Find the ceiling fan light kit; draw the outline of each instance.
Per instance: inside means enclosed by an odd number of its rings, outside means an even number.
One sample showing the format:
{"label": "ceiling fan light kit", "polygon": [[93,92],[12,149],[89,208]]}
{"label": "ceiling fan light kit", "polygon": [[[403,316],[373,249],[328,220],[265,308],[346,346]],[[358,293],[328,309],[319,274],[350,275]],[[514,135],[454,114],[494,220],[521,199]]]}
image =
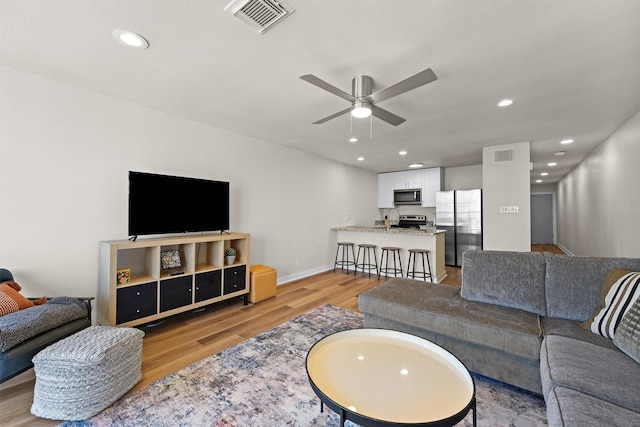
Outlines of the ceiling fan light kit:
{"label": "ceiling fan light kit", "polygon": [[371,114],[371,107],[369,103],[365,101],[355,101],[352,109],[351,113],[354,118],[368,118]]}

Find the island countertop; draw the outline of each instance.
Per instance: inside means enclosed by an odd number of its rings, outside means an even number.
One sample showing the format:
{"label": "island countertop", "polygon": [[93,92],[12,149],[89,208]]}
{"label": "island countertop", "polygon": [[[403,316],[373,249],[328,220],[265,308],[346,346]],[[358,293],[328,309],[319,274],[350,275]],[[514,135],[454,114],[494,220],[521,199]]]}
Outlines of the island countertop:
{"label": "island countertop", "polygon": [[445,231],[436,229],[435,231],[429,230],[420,229],[412,228],[400,228],[394,227],[387,229],[383,227],[359,226],[340,226],[338,227],[333,227],[332,230],[341,231],[369,232],[380,233],[384,233],[410,235],[434,235],[446,232]]}
{"label": "island countertop", "polygon": [[447,276],[444,261],[444,243],[445,231],[436,229],[427,230],[419,229],[393,228],[388,229],[379,227],[363,226],[340,226],[331,228],[331,232],[335,233],[333,238],[334,242],[343,241],[352,242],[355,246],[354,251],[358,251],[358,244],[366,243],[376,245],[378,254],[383,246],[400,247],[400,254],[403,271],[403,275],[406,275],[406,269],[408,261],[408,249],[425,249],[430,251],[429,261],[433,277],[430,281],[440,282]]}

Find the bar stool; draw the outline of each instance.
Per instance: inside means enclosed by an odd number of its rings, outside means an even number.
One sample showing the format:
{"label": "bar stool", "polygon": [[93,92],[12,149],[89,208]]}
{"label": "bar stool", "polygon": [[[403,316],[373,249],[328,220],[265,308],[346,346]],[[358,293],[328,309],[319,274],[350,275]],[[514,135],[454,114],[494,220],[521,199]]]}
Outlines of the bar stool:
{"label": "bar stool", "polygon": [[[356,259],[355,254],[354,243],[350,242],[338,242],[337,247],[336,254],[333,271],[335,272],[337,266],[341,266],[339,267],[347,270],[347,275],[349,272],[349,266],[354,266],[354,275],[355,271]],[[352,261],[349,260],[349,248],[351,249]],[[342,255],[340,260],[338,260],[339,254],[342,248]]]}
{"label": "bar stool", "polygon": [[[426,282],[427,278],[432,279],[432,277],[429,259],[429,255],[430,251],[425,249],[408,249],[409,257],[406,277],[409,278],[410,277],[415,279],[416,277],[421,278]],[[416,271],[416,255],[420,255],[422,260],[422,271]],[[426,258],[426,267],[425,264],[425,256]],[[413,262],[413,268],[411,267]]]}
{"label": "bar stool", "polygon": [[[356,259],[356,270],[361,267],[363,274],[367,269],[369,278],[371,277],[371,270],[374,270],[377,275],[378,271],[378,266],[377,259],[375,251],[377,247],[376,245],[368,244],[358,244],[358,251]],[[361,250],[363,250],[362,263],[359,262],[360,258]],[[373,253],[374,263],[371,263],[371,253]]]}
{"label": "bar stool", "polygon": [[[397,247],[382,247],[381,258],[380,266],[378,270],[378,281],[382,273],[386,275],[392,272],[395,278],[399,274],[401,278],[403,275],[402,265],[400,256],[400,252],[401,248]],[[393,259],[393,268],[389,267],[389,254],[390,252]],[[385,261],[385,254],[386,256],[386,264]],[[400,268],[397,268],[398,264]]]}

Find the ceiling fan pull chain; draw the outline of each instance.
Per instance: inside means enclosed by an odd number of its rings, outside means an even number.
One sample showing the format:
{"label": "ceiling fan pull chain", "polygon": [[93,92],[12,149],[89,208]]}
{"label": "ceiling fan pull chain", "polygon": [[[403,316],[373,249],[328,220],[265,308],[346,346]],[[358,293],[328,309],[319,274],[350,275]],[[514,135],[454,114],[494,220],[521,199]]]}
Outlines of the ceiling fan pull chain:
{"label": "ceiling fan pull chain", "polygon": [[353,119],[352,115],[348,115],[350,116],[350,136],[353,137]]}
{"label": "ceiling fan pull chain", "polygon": [[373,135],[372,131],[373,121],[373,115],[372,115],[368,118],[370,118],[370,140],[372,140],[373,136],[371,135]]}

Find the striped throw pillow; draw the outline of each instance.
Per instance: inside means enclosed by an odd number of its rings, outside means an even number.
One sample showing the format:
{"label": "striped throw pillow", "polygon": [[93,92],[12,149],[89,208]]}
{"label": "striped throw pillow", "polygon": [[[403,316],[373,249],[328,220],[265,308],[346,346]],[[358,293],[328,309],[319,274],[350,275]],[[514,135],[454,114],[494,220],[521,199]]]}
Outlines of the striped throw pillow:
{"label": "striped throw pillow", "polygon": [[591,332],[601,335],[608,338],[614,338],[616,330],[622,319],[640,295],[640,272],[630,272],[619,278],[613,285],[605,297],[605,305],[595,317],[591,325]]}
{"label": "striped throw pillow", "polygon": [[621,350],[640,364],[640,298],[635,301],[635,302],[619,324],[613,339],[614,344]]}

